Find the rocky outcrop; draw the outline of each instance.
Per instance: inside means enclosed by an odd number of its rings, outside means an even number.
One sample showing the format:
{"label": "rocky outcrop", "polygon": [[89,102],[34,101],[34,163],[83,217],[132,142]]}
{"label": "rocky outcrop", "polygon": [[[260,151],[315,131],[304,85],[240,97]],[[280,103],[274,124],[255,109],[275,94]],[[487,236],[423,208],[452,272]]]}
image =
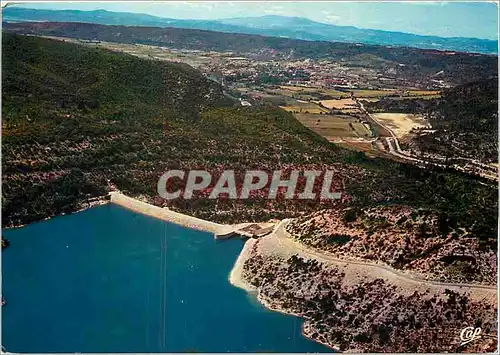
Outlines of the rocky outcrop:
{"label": "rocky outcrop", "polygon": [[394,268],[419,274],[428,279],[450,282],[477,283],[495,285],[497,277],[497,253],[480,240],[471,232],[463,228],[449,226],[450,222],[443,217],[429,211],[412,209],[406,206],[380,206],[373,208],[360,209],[326,210],[317,212],[305,217],[293,220],[287,227],[287,231],[298,241],[310,247],[327,252],[339,258],[356,259],[378,263],[382,262]]}
{"label": "rocky outcrop", "polygon": [[317,261],[294,255],[288,257],[266,251],[264,247],[259,247],[260,240],[252,245],[249,256],[244,263],[242,274],[244,280],[258,290],[258,298],[265,305],[271,309],[300,316],[305,319],[303,332],[307,337],[341,351],[358,352],[481,352],[495,351],[495,338],[484,337],[477,341],[461,346],[460,333],[467,326],[481,327],[483,334],[496,335],[496,309],[494,305],[469,298],[467,294],[449,290],[439,291],[416,287],[412,290],[390,282],[382,278],[371,278],[360,275],[353,277],[342,267],[324,264]]}

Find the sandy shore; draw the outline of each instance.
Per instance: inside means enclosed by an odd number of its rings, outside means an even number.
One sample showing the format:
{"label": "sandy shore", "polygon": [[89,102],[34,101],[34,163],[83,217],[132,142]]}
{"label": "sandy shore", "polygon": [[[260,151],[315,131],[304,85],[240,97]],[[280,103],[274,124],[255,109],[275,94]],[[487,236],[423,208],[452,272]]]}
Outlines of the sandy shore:
{"label": "sandy shore", "polygon": [[250,257],[252,248],[257,241],[257,239],[250,239],[245,242],[244,246],[237,259],[230,273],[229,277],[229,281],[233,286],[238,287],[248,292],[255,292],[258,290],[254,286],[249,283],[245,281],[242,275],[243,271],[243,266],[246,260]]}
{"label": "sandy shore", "polygon": [[136,199],[126,196],[119,192],[111,192],[110,195],[111,199],[111,203],[114,203],[136,212],[167,221],[182,226],[202,231],[210,232],[216,234],[222,234],[230,230],[232,226],[225,225],[212,222],[169,210],[169,209],[158,207]]}

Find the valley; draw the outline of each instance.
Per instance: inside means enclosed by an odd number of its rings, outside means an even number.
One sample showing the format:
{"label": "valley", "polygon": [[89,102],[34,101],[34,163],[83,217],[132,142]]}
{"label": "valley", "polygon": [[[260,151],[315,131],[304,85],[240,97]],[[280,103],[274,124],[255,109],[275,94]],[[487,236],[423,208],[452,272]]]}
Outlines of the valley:
{"label": "valley", "polygon": [[[442,72],[416,80],[409,78],[405,80],[397,75],[395,70],[378,67],[367,58],[364,66],[345,64],[326,60],[302,59],[259,58],[258,53],[250,52],[243,57],[241,53],[227,52],[172,49],[168,47],[87,40],[47,36],[51,39],[88,46],[108,49],[115,52],[131,54],[144,59],[185,63],[201,71],[205,76],[223,87],[226,96],[239,101],[241,106],[276,106],[293,114],[304,125],[328,140],[343,147],[367,153],[373,156],[386,157],[399,161],[425,166],[429,164],[453,169],[497,181],[496,159],[470,159],[462,152],[455,152],[452,157],[427,152],[427,146],[411,143],[425,140],[427,135],[437,132],[426,117],[431,113],[416,109],[409,111],[403,108],[401,112],[373,110],[378,102],[413,102],[424,101],[429,107],[439,102],[443,90],[453,91],[451,84],[437,79]],[[491,144],[495,144],[493,136],[488,138]],[[404,149],[408,144],[413,146],[409,149]]]}
{"label": "valley", "polygon": [[[143,15],[128,20],[144,22],[123,25],[123,12],[110,23],[105,10],[98,22],[28,22],[18,18],[24,11],[10,11],[16,21],[4,22],[2,41],[2,226],[14,237],[38,229],[36,244],[45,247],[55,261],[74,258],[77,265],[68,264],[67,281],[84,274],[95,278],[97,292],[105,292],[113,279],[115,289],[134,289],[130,299],[126,291],[102,300],[127,309],[140,309],[151,317],[159,344],[147,338],[137,338],[136,351],[187,351],[201,343],[204,350],[265,351],[276,329],[250,333],[245,324],[256,327],[275,313],[231,312],[231,299],[244,306],[253,297],[269,309],[303,318],[300,326],[291,318],[274,319],[305,338],[276,350],[332,349],[344,352],[492,352],[497,329],[498,213],[498,59],[497,55],[371,43],[314,41],[237,32],[214,31],[215,24],[209,21],[182,28],[167,25],[159,17]],[[294,172],[331,172],[333,177],[326,191],[341,193],[336,200],[320,197],[321,182],[308,185],[303,177],[296,180],[297,193],[286,195],[291,185],[274,187],[270,180],[247,195],[226,193],[211,199],[217,181],[229,170],[234,182],[226,188],[243,192],[247,171],[257,171],[291,180]],[[190,190],[189,179],[163,181],[165,188],[185,192],[170,200],[159,192],[159,180],[168,170],[208,172],[211,180],[201,188]],[[227,348],[203,322],[219,313],[240,318],[232,331],[238,335]],[[103,344],[127,333],[137,335],[136,326],[108,317]],[[9,246],[11,271],[23,256],[37,254],[26,239],[1,242]],[[151,283],[136,289],[122,273],[122,257],[131,274],[161,268]],[[77,328],[69,330],[68,343],[38,339],[39,349],[79,349]],[[74,244],[101,260],[111,260],[105,273],[80,261]],[[486,338],[466,345],[460,341],[460,330],[470,326],[481,327]],[[14,316],[8,334],[17,346],[23,347]],[[169,306],[181,312],[171,324],[176,334],[166,332]],[[65,238],[65,224],[78,226],[77,238]],[[218,23],[235,29],[245,21],[237,18]],[[305,200],[296,195],[310,187],[315,197]],[[93,292],[85,290],[86,305],[92,313]],[[189,308],[191,325],[177,323]],[[150,307],[150,289],[160,305],[159,310]],[[202,301],[206,294],[193,291],[208,288],[214,300]],[[23,290],[24,285],[11,276],[9,286]],[[84,329],[93,329],[83,314],[78,316]],[[183,278],[169,273],[172,268],[182,266]],[[20,245],[31,253],[14,257]],[[85,12],[63,13],[80,20]],[[121,247],[108,246],[108,233]],[[38,258],[24,263],[35,271]],[[226,281],[250,293],[243,296]],[[53,225],[57,239],[43,228]],[[72,310],[74,300],[70,296],[64,306]],[[197,265],[204,265],[213,274],[205,275]],[[291,340],[288,333],[280,333],[279,341]],[[95,219],[105,232],[93,231]],[[226,261],[223,268],[207,266],[217,265],[217,259]],[[101,245],[85,238],[98,235]],[[236,234],[246,242],[227,240]],[[189,283],[196,272],[200,283]],[[190,329],[201,332],[191,338]],[[114,232],[113,222],[124,238]],[[196,263],[196,257],[211,264]]]}

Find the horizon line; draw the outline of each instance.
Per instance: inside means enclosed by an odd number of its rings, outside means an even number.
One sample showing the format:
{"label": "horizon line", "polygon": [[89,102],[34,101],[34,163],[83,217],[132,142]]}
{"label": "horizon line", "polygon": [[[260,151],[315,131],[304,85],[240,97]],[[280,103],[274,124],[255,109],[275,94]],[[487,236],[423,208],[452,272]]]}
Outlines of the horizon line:
{"label": "horizon line", "polygon": [[[496,38],[467,37],[461,36],[445,36],[433,34],[420,34],[412,32],[379,29],[350,25],[332,24],[311,19],[307,17],[272,14],[267,14],[256,16],[223,17],[219,18],[190,18],[168,17],[141,12],[115,11],[99,8],[91,10],[84,10],[68,8],[66,9],[43,9],[39,8],[23,7],[24,4],[57,3],[90,3],[85,0],[65,1],[36,1],[26,0],[28,1],[17,2],[3,1],[3,9],[8,7],[13,8],[17,8],[35,11],[52,11],[56,12],[69,11],[73,11],[85,13],[100,11],[111,13],[117,13],[139,15],[144,15],[160,19],[170,20],[191,21],[207,21],[218,22],[226,20],[257,18],[274,17],[302,19],[318,24],[335,27],[354,28],[364,30],[393,33],[404,34],[422,37],[434,37],[448,39],[469,39],[487,41],[500,43],[500,38],[496,32]],[[192,3],[215,2],[223,3],[231,1],[223,0],[211,0],[209,1],[191,1]],[[262,0],[238,0],[238,3],[262,3]],[[104,2],[121,3],[123,1],[116,0],[107,0]],[[328,0],[313,0],[316,2],[332,2]],[[185,1],[168,1],[172,3],[185,3]],[[138,1],[143,2],[160,3],[155,1]],[[339,2],[351,2],[349,1],[339,0]],[[243,27],[249,27],[246,25],[237,25]],[[381,0],[381,2],[394,2]],[[287,1],[278,1],[281,2],[289,2]]]}

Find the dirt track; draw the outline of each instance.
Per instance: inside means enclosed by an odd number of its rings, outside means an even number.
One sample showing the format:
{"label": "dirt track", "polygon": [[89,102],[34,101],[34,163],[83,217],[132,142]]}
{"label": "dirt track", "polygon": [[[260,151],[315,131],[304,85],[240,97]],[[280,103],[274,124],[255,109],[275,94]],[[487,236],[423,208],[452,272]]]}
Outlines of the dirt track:
{"label": "dirt track", "polygon": [[422,290],[427,289],[435,292],[437,291],[442,292],[447,289],[462,293],[469,293],[470,297],[478,301],[486,301],[496,304],[497,298],[497,286],[473,284],[451,283],[429,280],[427,280],[421,275],[401,271],[384,264],[380,264],[370,263],[358,260],[342,260],[326,253],[314,250],[298,242],[294,241],[290,235],[285,229],[285,227],[289,220],[284,220],[277,225],[274,232],[270,235],[265,237],[261,242],[262,246],[270,251],[274,249],[274,252],[279,249],[287,255],[300,254],[305,257],[315,259],[319,261],[343,267],[347,270],[346,275],[351,274],[351,276],[363,276],[386,279],[391,283],[399,285],[406,289],[411,293],[417,290]]}

